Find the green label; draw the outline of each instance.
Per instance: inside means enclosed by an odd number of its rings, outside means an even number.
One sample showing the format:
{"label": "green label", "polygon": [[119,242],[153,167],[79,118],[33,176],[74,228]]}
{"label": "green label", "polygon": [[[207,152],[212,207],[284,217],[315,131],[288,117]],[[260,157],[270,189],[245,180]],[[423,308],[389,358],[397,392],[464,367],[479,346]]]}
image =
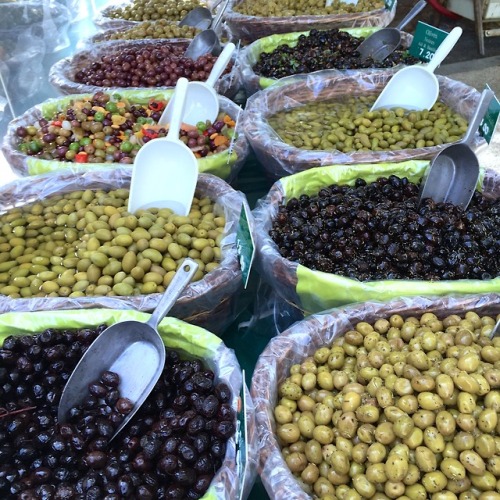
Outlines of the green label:
{"label": "green label", "polygon": [[[479,127],[479,131],[480,135],[484,137],[486,141],[490,144],[498,122],[500,114],[500,103],[498,99],[494,96],[482,121]],[[485,86],[491,90],[491,88],[487,85]]]}
{"label": "green label", "polygon": [[391,10],[393,10],[392,9],[394,5],[396,0],[385,0],[385,5],[386,9]]}
{"label": "green label", "polygon": [[413,40],[409,50],[411,55],[425,62],[429,62],[431,60],[439,46],[448,35],[447,32],[422,22],[418,21]]}
{"label": "green label", "polygon": [[248,455],[247,421],[246,410],[246,395],[245,370],[242,370],[242,388],[240,392],[239,403],[239,407],[237,417],[236,446],[236,464],[239,481],[238,482],[238,499],[241,500],[244,494],[244,485],[247,471]]}
{"label": "green label", "polygon": [[246,203],[243,204],[240,215],[239,223],[236,236],[236,241],[237,249],[240,260],[240,265],[244,282],[245,289],[247,286],[251,268],[255,253],[255,246],[248,222],[247,207]]}

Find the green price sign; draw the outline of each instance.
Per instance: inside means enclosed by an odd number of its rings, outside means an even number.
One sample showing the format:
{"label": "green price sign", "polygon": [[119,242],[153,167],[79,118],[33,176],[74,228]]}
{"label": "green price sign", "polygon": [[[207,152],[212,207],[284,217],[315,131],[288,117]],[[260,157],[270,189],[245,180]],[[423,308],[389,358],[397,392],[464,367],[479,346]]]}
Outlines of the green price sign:
{"label": "green price sign", "polygon": [[432,58],[438,47],[447,36],[447,32],[422,22],[418,21],[413,40],[409,50],[411,55],[425,62],[429,62]]}
{"label": "green price sign", "polygon": [[237,227],[236,241],[237,251],[239,256],[240,264],[244,282],[244,287],[247,287],[249,276],[255,253],[255,247],[251,231],[249,226],[246,203],[244,203],[241,210],[238,228]]}
{"label": "green price sign", "polygon": [[[492,138],[494,133],[499,119],[500,113],[500,103],[498,99],[494,96],[482,121],[479,127],[479,132],[482,137],[484,137],[488,144],[491,143]],[[485,86],[491,90],[489,86],[487,85]]]}
{"label": "green price sign", "polygon": [[394,5],[396,0],[385,0],[385,5],[386,9],[391,10],[393,10],[392,9]]}

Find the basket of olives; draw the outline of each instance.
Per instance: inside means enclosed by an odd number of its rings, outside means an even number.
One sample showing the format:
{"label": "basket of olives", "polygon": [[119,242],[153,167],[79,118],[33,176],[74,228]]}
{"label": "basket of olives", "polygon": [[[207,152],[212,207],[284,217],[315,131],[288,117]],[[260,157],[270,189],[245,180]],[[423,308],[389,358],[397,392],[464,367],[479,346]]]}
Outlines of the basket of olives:
{"label": "basket of olives", "polygon": [[225,21],[233,38],[248,43],[270,35],[288,33],[294,31],[301,32],[315,29],[350,28],[358,27],[387,26],[393,19],[396,11],[397,1],[391,9],[387,9],[383,0],[360,0],[354,3],[340,0],[331,0],[317,2],[309,0],[288,0],[284,2],[269,2],[262,0],[234,0],[230,5],[225,15]]}
{"label": "basket of olives", "polygon": [[158,328],[166,349],[165,368],[152,393],[124,429],[110,442],[116,428],[130,409],[130,401],[121,395],[119,373],[108,371],[95,374],[96,382],[89,385],[89,392],[80,405],[71,409],[67,424],[58,424],[57,417],[59,400],[66,381],[88,346],[108,325],[127,320],[146,321],[149,315],[140,312],[96,309],[91,312],[80,310],[4,314],[0,316],[0,381],[2,388],[2,415],[0,429],[3,437],[0,452],[0,497],[5,498],[21,497],[40,498],[217,498],[236,499],[239,483],[236,457],[238,400],[242,386],[242,374],[234,352],[226,347],[219,338],[208,331],[172,318],[163,319]]}
{"label": "basket of olives", "polygon": [[99,11],[93,20],[94,24],[102,28],[110,28],[121,29],[133,26],[144,21],[150,21],[163,20],[177,22],[184,18],[193,9],[200,6],[205,6],[209,8],[214,4],[210,1],[206,2],[197,0],[128,0],[124,1],[120,0],[112,0]]}
{"label": "basket of olives", "polygon": [[[74,95],[50,99],[28,110],[10,123],[3,141],[2,150],[12,169],[20,175],[33,175],[63,169],[70,169],[76,172],[84,168],[104,168],[131,165],[137,153],[145,142],[167,135],[167,129],[156,125],[173,90],[150,90],[138,91],[125,90],[118,92]],[[227,98],[219,95],[220,113],[216,122],[201,122],[194,126],[183,125],[179,138],[190,147],[197,158],[200,172],[213,174],[230,181],[234,179],[241,168],[249,152],[249,147],[238,119],[241,109]]]}
{"label": "basket of olives", "polygon": [[[430,159],[449,144],[461,140],[467,128],[468,120],[473,114],[480,96],[477,90],[461,82],[439,76],[439,98],[431,110],[409,111],[401,108],[370,110],[376,99],[392,76],[391,72],[356,73],[343,75],[327,70],[307,75],[299,75],[283,78],[274,85],[251,96],[247,102],[244,120],[245,135],[269,177],[275,179],[313,167],[340,164],[398,162],[413,159]],[[486,141],[476,133],[473,147],[477,148]]]}
{"label": "basket of olives", "polygon": [[186,256],[198,261],[199,268],[192,281],[177,301],[170,315],[220,334],[234,319],[240,306],[238,297],[243,285],[235,239],[240,213],[246,198],[220,179],[208,174],[200,174],[189,216],[179,216],[167,209],[150,209],[132,214],[127,211],[131,169],[91,170],[75,173],[60,171],[11,182],[0,191],[1,226],[0,289],[0,312],[96,308],[153,310]]}
{"label": "basket of olives", "polygon": [[243,82],[248,96],[275,83],[278,79],[297,74],[311,73],[317,71],[329,69],[343,72],[347,70],[372,71],[378,69],[388,70],[403,65],[415,64],[418,60],[408,54],[407,50],[411,43],[413,36],[402,31],[402,45],[387,58],[381,62],[374,61],[370,58],[362,62],[356,49],[361,42],[380,28],[369,27],[367,28],[354,28],[319,30],[272,35],[259,39],[248,46],[241,52],[238,60]]}
{"label": "basket of olives", "polygon": [[373,300],[387,301],[402,296],[435,295],[500,292],[500,261],[497,257],[500,247],[500,179],[498,171],[484,170],[471,202],[465,211],[448,203],[435,203],[428,198],[419,205],[419,184],[429,165],[427,161],[411,160],[395,164],[366,164],[320,167],[286,177],[276,182],[254,210],[258,269],[262,276],[280,297],[309,314],[351,303]]}
{"label": "basket of olives", "polygon": [[179,26],[177,22],[164,20],[161,19],[156,21],[144,21],[122,30],[118,30],[114,28],[107,29],[92,36],[87,43],[91,45],[108,41],[117,40],[131,40],[154,39],[193,39],[201,30],[191,26]]}
{"label": "basket of olives", "polygon": [[481,296],[402,299],[384,304],[372,302],[314,315],[293,325],[281,335],[272,339],[259,357],[253,375],[251,392],[255,406],[261,454],[261,478],[270,497],[303,500],[314,498],[412,498],[497,498],[500,475],[500,458],[498,444],[500,402],[499,337],[490,338],[495,322],[500,319],[499,294]]}
{"label": "basket of olives", "polygon": [[[71,56],[54,63],[49,72],[49,81],[60,93],[67,94],[92,93],[100,90],[119,89],[169,88],[174,87],[179,77],[185,77],[191,81],[206,81],[218,57],[207,54],[194,61],[183,56],[191,40],[185,39],[153,40],[145,39],[141,40],[114,40],[98,44],[88,49],[82,49]],[[234,65],[230,63],[214,87],[217,93],[230,98],[236,95],[240,87],[240,76]]]}

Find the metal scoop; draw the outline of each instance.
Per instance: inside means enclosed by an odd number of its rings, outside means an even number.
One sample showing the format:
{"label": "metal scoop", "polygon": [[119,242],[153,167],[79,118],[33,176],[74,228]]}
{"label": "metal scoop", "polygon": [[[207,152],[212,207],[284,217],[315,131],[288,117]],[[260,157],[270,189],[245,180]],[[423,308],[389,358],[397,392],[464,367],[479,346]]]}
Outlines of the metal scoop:
{"label": "metal scoop", "polygon": [[209,29],[203,31],[195,36],[189,45],[185,53],[185,57],[195,60],[205,54],[219,55],[221,51],[221,45],[216,30],[222,19],[222,17],[228,5],[229,0],[225,0],[218,12]]}
{"label": "metal scoop", "polygon": [[495,325],[491,333],[490,332],[490,337],[492,340],[495,336],[500,335],[500,319]]}
{"label": "metal scoop", "polygon": [[[193,81],[188,83],[188,87],[186,100],[186,104],[182,118],[182,122],[191,125],[195,125],[199,122],[209,120],[213,123],[216,119],[219,113],[219,102],[217,94],[213,88],[216,82],[227,66],[236,47],[233,43],[228,43],[217,59],[206,82]],[[175,94],[169,101],[157,123],[162,126],[170,123],[175,103]]]}
{"label": "metal scoop", "polygon": [[152,207],[159,208],[169,208],[180,215],[188,215],[191,206],[198,177],[198,162],[193,152],[179,138],[179,132],[187,94],[188,82],[187,78],[179,78],[174,92],[175,98],[174,107],[167,136],[163,138],[152,139],[141,147],[134,160],[131,182],[128,209],[129,213],[134,213],[138,210]]}
{"label": "metal scoop", "polygon": [[212,13],[208,8],[199,6],[190,11],[184,18],[179,21],[178,26],[191,26],[203,30],[205,30],[209,28],[212,22]]}
{"label": "metal scoop", "polygon": [[364,61],[371,57],[375,61],[382,61],[397,49],[401,43],[401,29],[409,23],[427,4],[427,0],[419,0],[404,18],[400,22],[395,28],[389,27],[378,30],[366,38],[356,49],[360,54],[361,61]]}
{"label": "metal scoop", "polygon": [[158,325],[174,304],[177,298],[188,284],[198,269],[198,264],[193,260],[186,258],[178,270],[147,323],[132,320],[119,322],[105,329],[89,347],[73,371],[62,393],[58,409],[58,423],[67,422],[69,410],[81,404],[88,394],[88,385],[100,377],[103,371],[109,370],[118,374],[120,378],[120,394],[134,403],[132,411],[126,415],[114,434],[112,439],[122,430],[144,402],[154,387],[163,370],[165,362],[165,346],[158,332]]}
{"label": "metal scoop", "polygon": [[419,202],[426,198],[430,198],[436,202],[448,202],[465,209],[470,202],[479,178],[479,162],[475,154],[470,147],[474,136],[483,118],[494,95],[490,89],[484,89],[477,107],[464,136],[459,143],[453,144],[444,149],[434,158],[429,167],[421,188]]}
{"label": "metal scoop", "polygon": [[392,108],[399,107],[409,110],[419,110],[430,109],[435,103],[439,94],[439,83],[436,76],[434,75],[434,71],[450,52],[456,44],[462,33],[462,28],[456,26],[439,46],[430,62],[425,65],[414,65],[403,68],[393,75],[380,94],[373,105],[371,111],[381,108]]}

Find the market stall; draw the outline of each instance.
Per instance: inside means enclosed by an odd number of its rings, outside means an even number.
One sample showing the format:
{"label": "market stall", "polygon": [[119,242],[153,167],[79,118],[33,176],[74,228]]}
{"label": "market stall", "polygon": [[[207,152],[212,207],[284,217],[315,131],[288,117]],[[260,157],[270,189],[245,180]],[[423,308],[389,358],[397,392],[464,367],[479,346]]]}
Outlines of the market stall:
{"label": "market stall", "polygon": [[[0,171],[0,498],[88,497],[93,498],[279,499],[284,498],[496,498],[500,493],[498,401],[500,345],[493,332],[500,315],[500,167],[497,153],[500,143],[495,102],[470,144],[481,165],[467,209],[418,197],[435,155],[463,139],[479,102],[481,91],[452,78],[437,77],[438,97],[431,109],[404,108],[370,110],[382,89],[400,69],[423,66],[409,29],[391,56],[379,61],[375,52],[363,60],[357,49],[364,40],[394,20],[398,3],[360,0],[357,5],[340,1],[271,3],[221,2],[128,0],[77,3],[49,0],[40,8],[23,1],[30,36],[38,41],[32,82],[0,52],[0,126],[4,164]],[[71,408],[68,423],[61,423],[58,405],[65,383],[91,344],[108,326],[121,321],[150,321],[186,258],[195,260],[198,270],[158,329],[167,354],[165,368],[151,395],[115,440],[108,440],[135,402],[118,382],[120,369],[142,375],[146,366],[114,366],[96,375],[80,405]],[[190,209],[182,214],[158,199],[134,212],[128,204],[140,154],[169,139],[179,117],[178,137],[173,140],[194,163],[197,173]],[[200,29],[177,24],[193,9],[203,7],[212,17],[223,16],[216,36],[236,44],[237,50],[213,86],[219,113],[190,122],[182,120],[194,109],[195,96],[178,92],[180,77],[199,84],[206,81],[220,56],[215,51],[192,61],[183,54]],[[182,110],[169,124],[161,120],[170,104]],[[177,159],[159,155],[152,163],[171,167]],[[175,170],[167,183],[180,186],[185,173]],[[59,36],[51,40],[47,31],[55,22]],[[441,43],[426,46],[433,54]]]}

